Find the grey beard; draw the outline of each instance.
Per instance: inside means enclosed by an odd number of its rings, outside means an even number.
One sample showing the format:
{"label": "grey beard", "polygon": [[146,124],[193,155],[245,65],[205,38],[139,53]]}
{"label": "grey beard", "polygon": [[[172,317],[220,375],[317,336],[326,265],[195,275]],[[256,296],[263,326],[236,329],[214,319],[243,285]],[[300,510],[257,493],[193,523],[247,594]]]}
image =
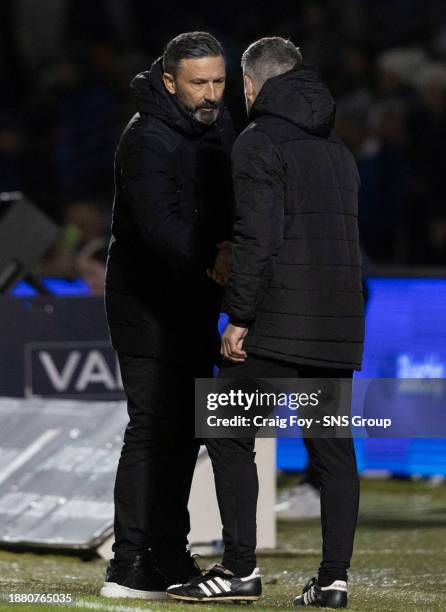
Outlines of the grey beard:
{"label": "grey beard", "polygon": [[208,125],[212,125],[217,119],[220,111],[219,107],[210,111],[205,111],[202,109],[198,109],[193,113],[193,117],[201,123]]}
{"label": "grey beard", "polygon": [[223,101],[220,101],[212,111],[205,111],[201,108],[195,108],[188,105],[184,103],[180,95],[178,95],[177,98],[180,103],[192,117],[199,122],[206,125],[212,125],[217,119],[223,107]]}

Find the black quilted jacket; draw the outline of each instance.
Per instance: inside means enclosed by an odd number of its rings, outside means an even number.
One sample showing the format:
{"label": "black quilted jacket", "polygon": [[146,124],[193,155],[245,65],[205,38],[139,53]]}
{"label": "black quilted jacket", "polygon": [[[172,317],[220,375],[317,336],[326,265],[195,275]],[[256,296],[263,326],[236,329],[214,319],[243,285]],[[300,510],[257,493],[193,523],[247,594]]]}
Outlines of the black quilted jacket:
{"label": "black quilted jacket", "polygon": [[364,318],[357,213],[359,178],[355,162],[351,154],[334,133],[335,102],[315,71],[305,66],[269,80],[265,83],[250,112],[251,123],[236,141],[232,155],[236,207],[234,264],[224,307],[233,322],[250,327],[244,345],[248,353],[289,362],[324,367],[360,369],[363,348]]}
{"label": "black quilted jacket", "polygon": [[186,346],[201,353],[218,352],[219,344],[217,325],[222,296],[220,287],[206,275],[206,268],[213,265],[217,251],[216,243],[230,238],[232,223],[232,190],[230,153],[235,135],[230,115],[224,110],[216,124],[207,127],[194,119],[163,86],[161,64],[158,59],[149,71],[136,76],[131,85],[139,111],[127,126],[120,140],[115,159],[115,197],[113,211],[112,233],[106,277],[106,306],[113,347],[125,354],[146,356],[168,360],[183,359]]}

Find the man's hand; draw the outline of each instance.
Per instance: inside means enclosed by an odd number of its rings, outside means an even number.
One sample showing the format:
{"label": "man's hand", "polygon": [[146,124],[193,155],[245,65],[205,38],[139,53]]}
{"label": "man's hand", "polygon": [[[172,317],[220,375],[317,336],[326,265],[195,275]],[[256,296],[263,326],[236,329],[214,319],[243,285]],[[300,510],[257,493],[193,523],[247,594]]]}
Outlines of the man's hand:
{"label": "man's hand", "polygon": [[232,243],[228,241],[216,244],[219,250],[212,270],[208,269],[207,273],[209,277],[222,286],[227,286],[229,274],[232,266]]}
{"label": "man's hand", "polygon": [[248,332],[248,328],[240,327],[230,324],[228,324],[222,336],[221,343],[221,353],[225,359],[238,363],[244,362],[248,354],[242,349],[243,341]]}

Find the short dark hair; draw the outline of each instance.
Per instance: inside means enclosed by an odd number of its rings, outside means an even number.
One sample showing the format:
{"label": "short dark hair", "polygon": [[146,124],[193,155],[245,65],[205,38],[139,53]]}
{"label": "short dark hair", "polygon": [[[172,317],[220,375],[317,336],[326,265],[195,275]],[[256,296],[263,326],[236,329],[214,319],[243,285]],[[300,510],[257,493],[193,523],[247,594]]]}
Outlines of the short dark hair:
{"label": "short dark hair", "polygon": [[175,76],[182,59],[224,56],[223,48],[219,41],[209,33],[197,31],[198,32],[189,32],[178,35],[167,44],[163,54],[163,71]]}
{"label": "short dark hair", "polygon": [[296,66],[302,64],[303,59],[299,49],[289,40],[279,37],[268,37],[257,40],[247,48],[243,54],[241,63],[244,74],[248,74],[253,80],[258,92],[261,88],[267,79],[274,77],[287,72]]}

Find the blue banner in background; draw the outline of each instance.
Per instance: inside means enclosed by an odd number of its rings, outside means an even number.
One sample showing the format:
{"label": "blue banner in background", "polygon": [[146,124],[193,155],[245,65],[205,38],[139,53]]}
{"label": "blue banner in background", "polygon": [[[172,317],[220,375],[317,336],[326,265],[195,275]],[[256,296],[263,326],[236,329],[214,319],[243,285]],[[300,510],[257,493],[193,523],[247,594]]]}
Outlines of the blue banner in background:
{"label": "blue banner in background", "polygon": [[[363,370],[354,376],[368,378],[380,377],[399,378],[446,378],[446,278],[370,278],[367,282],[369,293]],[[405,476],[446,476],[446,439],[359,439],[355,440],[359,468],[361,472],[384,472]],[[307,463],[307,455],[301,439],[278,440],[277,453],[277,467],[284,470],[304,470]]]}
{"label": "blue banner in background", "polygon": [[[363,372],[356,373],[356,377],[375,378],[444,378],[446,374],[446,278],[371,278],[367,281],[369,293]],[[384,471],[404,475],[446,475],[446,440],[442,439],[365,439],[355,440],[360,471]],[[277,464],[280,469],[301,470],[306,466],[306,452],[300,439],[283,439],[278,441]],[[4,348],[9,358],[3,383],[11,395],[22,395],[24,387],[23,378],[23,347],[17,353],[17,360],[12,345]],[[61,279],[60,283],[50,289],[65,295],[85,295],[89,292],[85,284]],[[90,335],[78,330],[73,315],[77,313],[78,317],[84,319],[79,312],[81,306],[79,302],[70,317],[72,333],[64,332],[64,339],[91,340]],[[102,304],[98,301],[93,310],[101,315],[100,325],[88,326],[95,329],[95,340],[105,340],[107,336]],[[24,283],[16,288],[15,295],[34,295],[34,289]],[[29,309],[32,326],[36,329],[30,304],[22,303],[22,310]],[[226,325],[227,316],[221,315],[219,326],[221,332]],[[12,327],[8,325],[6,331],[15,335]],[[16,343],[24,341],[20,338],[16,338]],[[44,338],[32,337],[37,341]]]}
{"label": "blue banner in background", "polygon": [[365,346],[362,371],[355,375],[365,378],[446,378],[446,279],[441,278],[435,279],[407,278],[402,279],[388,278],[372,278],[367,280],[368,294]]}

